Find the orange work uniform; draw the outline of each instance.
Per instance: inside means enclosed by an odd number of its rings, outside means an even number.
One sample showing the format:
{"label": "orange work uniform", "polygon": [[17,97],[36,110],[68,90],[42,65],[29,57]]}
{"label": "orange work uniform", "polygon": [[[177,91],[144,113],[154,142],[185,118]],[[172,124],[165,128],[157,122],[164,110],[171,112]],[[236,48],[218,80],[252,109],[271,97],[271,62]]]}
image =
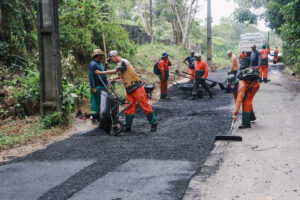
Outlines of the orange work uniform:
{"label": "orange work uniform", "polygon": [[247,57],[247,53],[246,52],[242,53],[242,51],[239,55],[239,60],[240,62],[243,58]]}
{"label": "orange work uniform", "polygon": [[136,103],[138,103],[141,108],[146,116],[150,124],[157,124],[156,119],[156,118],[148,101],[144,87],[141,81],[133,67],[126,59],[121,59],[121,60],[118,64],[117,70],[120,77],[125,87],[126,91],[126,103],[128,106],[125,111],[125,120],[124,125],[128,128],[130,128],[132,124],[135,112],[136,107]]}
{"label": "orange work uniform", "polygon": [[169,66],[171,66],[171,62],[170,61],[161,59],[159,62],[158,68],[160,69],[161,73],[159,77],[160,77],[161,93],[161,98],[166,98],[167,96],[168,83],[169,73]]}
{"label": "orange work uniform", "polygon": [[278,57],[279,51],[280,50],[276,49],[274,51],[274,59],[277,63],[279,59]]}
{"label": "orange work uniform", "polygon": [[235,92],[233,92],[235,102],[235,106],[233,114],[236,115],[238,114],[241,104],[242,104],[242,112],[243,110],[242,117],[242,123],[246,125],[249,125],[250,123],[250,118],[253,108],[252,104],[253,98],[258,90],[260,86],[260,83],[258,82],[250,82],[242,80],[241,79],[238,83],[238,90]]}
{"label": "orange work uniform", "polygon": [[200,92],[200,96],[203,96],[199,86],[200,85],[208,92],[211,97],[212,97],[212,94],[205,82],[206,77],[207,78],[209,71],[208,67],[205,61],[202,60],[198,61],[198,60],[194,62],[195,68],[195,77],[193,86],[193,90],[192,95],[196,95],[199,91]]}
{"label": "orange work uniform", "polygon": [[261,61],[259,69],[260,73],[260,80],[264,79],[264,82],[267,82],[268,66],[268,54],[270,54],[270,48],[266,49],[261,49],[260,52],[260,63]]}

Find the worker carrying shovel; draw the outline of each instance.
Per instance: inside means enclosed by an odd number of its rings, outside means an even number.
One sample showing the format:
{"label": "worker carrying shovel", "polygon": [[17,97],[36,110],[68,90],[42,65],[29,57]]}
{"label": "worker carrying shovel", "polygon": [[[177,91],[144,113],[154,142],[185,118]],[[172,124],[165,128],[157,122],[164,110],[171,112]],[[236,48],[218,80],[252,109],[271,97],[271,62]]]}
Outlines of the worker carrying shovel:
{"label": "worker carrying shovel", "polygon": [[127,132],[131,131],[131,126],[133,122],[134,115],[135,113],[136,103],[138,103],[146,116],[148,120],[151,125],[151,132],[156,131],[157,127],[157,123],[156,118],[152,109],[148,101],[143,84],[137,74],[132,65],[127,60],[120,57],[117,51],[109,51],[109,57],[107,60],[117,64],[117,68],[112,70],[106,71],[96,71],[97,74],[119,74],[115,76],[108,79],[110,82],[117,79],[121,79],[123,83],[126,90],[126,102],[129,106],[125,109],[125,119],[123,132]]}
{"label": "worker carrying shovel", "polygon": [[[238,80],[234,74],[230,74],[227,78],[228,84],[229,84],[229,88],[234,96],[235,106],[233,113],[232,119],[235,121],[237,120],[237,115],[239,111],[241,105],[242,103],[242,123],[239,127],[239,129],[251,128],[250,121],[252,121],[256,120],[253,110],[252,102],[254,97],[260,86],[259,82],[257,81],[258,77],[254,80],[248,79],[249,78],[244,78],[244,80]],[[249,68],[244,70],[240,73],[244,73],[244,77],[248,77],[246,73],[251,74],[253,70]]]}
{"label": "worker carrying shovel", "polygon": [[[196,99],[197,93],[201,99],[203,96],[202,92],[200,89],[199,85],[201,85],[209,94],[210,98],[214,97],[213,96],[206,83],[205,80],[207,78],[209,71],[208,67],[206,63],[206,62],[201,59],[201,54],[200,53],[196,54],[196,60],[194,64],[195,68],[195,77],[193,87],[192,97],[188,99],[191,100]],[[200,92],[200,96],[199,94]]]}

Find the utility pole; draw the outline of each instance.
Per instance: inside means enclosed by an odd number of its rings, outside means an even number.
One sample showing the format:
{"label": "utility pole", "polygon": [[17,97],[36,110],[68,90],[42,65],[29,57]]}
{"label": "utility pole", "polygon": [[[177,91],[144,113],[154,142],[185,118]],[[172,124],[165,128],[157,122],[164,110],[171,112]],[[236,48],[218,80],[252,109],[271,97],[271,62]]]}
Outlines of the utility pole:
{"label": "utility pole", "polygon": [[212,44],[211,27],[212,20],[211,13],[211,0],[207,0],[207,62],[209,67],[211,67],[212,63]]}
{"label": "utility pole", "polygon": [[42,115],[55,111],[60,111],[62,106],[62,89],[60,47],[59,41],[58,20],[58,4],[57,0],[37,0],[37,9],[38,19],[37,28],[38,32],[39,44],[40,82],[40,106]]}

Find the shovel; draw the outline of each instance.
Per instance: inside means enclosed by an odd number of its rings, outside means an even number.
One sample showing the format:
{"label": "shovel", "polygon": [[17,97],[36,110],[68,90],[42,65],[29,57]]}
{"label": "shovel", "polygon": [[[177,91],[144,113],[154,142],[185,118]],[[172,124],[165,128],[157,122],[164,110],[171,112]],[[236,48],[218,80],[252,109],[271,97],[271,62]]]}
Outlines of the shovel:
{"label": "shovel", "polygon": [[[207,79],[205,80],[212,82],[216,84],[218,84],[218,86],[219,86],[221,90],[226,90],[225,86],[221,83],[213,80]],[[189,74],[187,75],[192,75],[192,74],[182,71],[182,73]],[[198,77],[197,75],[193,75],[193,76],[197,76]]]}
{"label": "shovel", "polygon": [[[194,80],[189,77],[187,77],[181,74],[180,75],[178,70],[174,72],[171,72],[171,73],[182,77],[187,78],[191,80]],[[213,82],[210,84],[207,83],[211,89],[212,88],[215,87],[217,83],[215,82]]]}
{"label": "shovel", "polygon": [[233,127],[235,121],[233,120],[232,119],[231,127],[229,132],[228,135],[219,135],[215,136],[215,140],[223,140],[230,141],[228,140],[237,141],[242,141],[242,137],[240,136],[231,135],[233,130],[234,125]]}

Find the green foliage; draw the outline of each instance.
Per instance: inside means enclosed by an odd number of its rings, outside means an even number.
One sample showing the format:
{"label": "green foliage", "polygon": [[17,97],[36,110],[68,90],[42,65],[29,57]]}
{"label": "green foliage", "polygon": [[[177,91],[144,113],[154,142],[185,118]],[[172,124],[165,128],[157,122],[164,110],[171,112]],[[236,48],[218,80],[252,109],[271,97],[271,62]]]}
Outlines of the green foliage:
{"label": "green foliage", "polygon": [[15,93],[17,100],[18,103],[22,104],[31,103],[35,105],[39,104],[40,94],[40,79],[39,74],[40,73],[28,70],[27,70],[24,76],[17,77],[15,81],[14,80],[15,84],[14,90],[15,88]]}
{"label": "green foliage", "polygon": [[63,112],[54,112],[52,113],[47,115],[42,118],[41,124],[43,129],[48,129],[55,126],[63,126],[67,125],[69,121],[68,116]]}
{"label": "green foliage", "polygon": [[108,50],[115,49],[119,50],[122,55],[132,55],[136,52],[134,46],[129,42],[128,35],[120,26],[113,21],[109,21],[113,16],[111,1],[105,0],[100,2],[95,0],[83,0],[79,1],[75,0],[67,0],[61,2],[59,7],[60,19],[59,26],[60,24],[60,35],[62,50],[65,57],[72,50],[76,58],[81,64],[85,65],[89,62],[92,49],[99,48],[103,49],[102,33],[104,32],[106,37],[106,45]]}
{"label": "green foliage", "polygon": [[257,15],[252,13],[249,8],[239,8],[241,9],[236,9],[234,12],[234,16],[237,21],[241,23],[257,24],[257,20],[258,16]]}
{"label": "green foliage", "polygon": [[299,66],[300,61],[299,57],[300,45],[299,43],[300,39],[300,0],[272,0],[274,1],[260,0],[255,1],[247,0],[246,1],[240,0],[235,0],[239,3],[240,7],[238,10],[242,9],[246,9],[257,8],[264,9],[267,11],[261,14],[261,17],[264,18],[270,28],[274,30],[280,36],[284,43],[283,48],[284,46],[284,60],[289,64],[295,64],[295,66]]}

